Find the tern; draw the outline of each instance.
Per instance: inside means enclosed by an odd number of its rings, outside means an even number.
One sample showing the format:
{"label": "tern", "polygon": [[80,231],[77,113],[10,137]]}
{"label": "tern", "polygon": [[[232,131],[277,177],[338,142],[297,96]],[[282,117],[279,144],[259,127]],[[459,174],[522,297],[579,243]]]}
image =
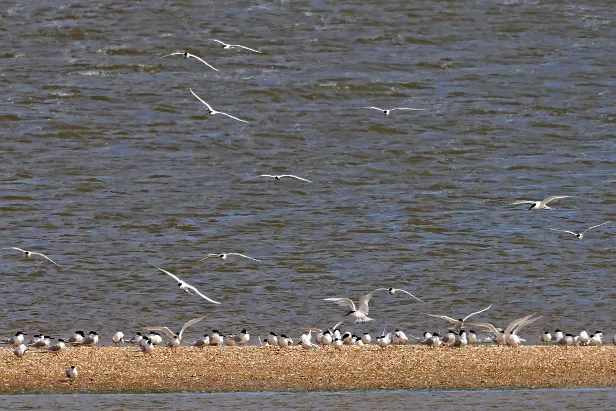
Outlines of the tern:
{"label": "tern", "polygon": [[82,345],[91,346],[96,346],[98,342],[99,338],[98,334],[94,331],[90,331],[88,335],[84,338],[80,344]]}
{"label": "tern", "polygon": [[151,331],[147,338],[154,346],[162,344],[163,341],[161,336],[157,332]]}
{"label": "tern", "polygon": [[590,338],[588,334],[585,330],[584,330],[580,332],[579,337],[579,342],[581,346],[585,346],[589,344]]}
{"label": "tern", "polygon": [[525,200],[519,200],[512,203],[509,205],[528,204],[532,204],[527,211],[534,210],[546,209],[548,210],[552,208],[546,205],[553,200],[571,197],[569,196],[551,196],[541,201]]}
{"label": "tern", "polygon": [[320,343],[322,346],[326,346],[332,345],[334,339],[330,330],[327,330],[322,334]]}
{"label": "tern", "polygon": [[19,251],[23,253],[27,258],[31,258],[34,256],[40,256],[46,259],[56,265],[60,267],[60,265],[53,260],[47,256],[41,253],[25,250],[15,247],[8,247],[6,248],[1,248],[4,249],[11,249]]}
{"label": "tern", "polygon": [[81,344],[85,337],[85,333],[82,331],[76,331],[74,335],[68,339],[68,342],[71,344]]}
{"label": "tern", "polygon": [[58,339],[58,341],[54,344],[50,346],[47,350],[49,352],[58,353],[66,348],[65,341],[62,339]]}
{"label": "tern", "polygon": [[46,348],[50,345],[52,337],[48,336],[45,336],[41,335],[41,338],[32,344],[30,345],[36,348]]}
{"label": "tern", "polygon": [[466,331],[462,330],[459,335],[452,344],[449,345],[449,347],[456,348],[460,348],[468,345],[468,341],[466,335]]}
{"label": "tern", "polygon": [[13,353],[15,355],[20,358],[23,357],[28,349],[28,347],[24,344],[23,343],[14,348]]}
{"label": "tern", "polygon": [[292,345],[292,340],[289,339],[285,334],[281,334],[279,339],[278,340],[278,346],[281,348],[288,348],[291,342]]}
{"label": "tern", "polygon": [[275,175],[263,174],[261,175],[256,176],[259,177],[265,177],[272,178],[278,181],[279,181],[283,178],[287,177],[290,178],[294,178],[303,181],[307,182],[312,183],[312,181],[293,175],[286,174],[282,175]]}
{"label": "tern", "polygon": [[372,340],[370,334],[366,332],[367,333],[364,333],[361,339],[362,342],[366,345],[372,344],[371,343]]}
{"label": "tern", "polygon": [[171,338],[177,337],[180,342],[184,332],[188,327],[201,321],[206,317],[201,315],[201,317],[197,317],[190,320],[185,323],[179,333],[172,332],[169,328],[165,327],[144,327],[149,331],[161,331]]}
{"label": "tern", "polygon": [[134,337],[133,337],[126,341],[133,344],[137,344],[140,343],[143,339],[143,337],[141,333],[139,332],[137,332]]}
{"label": "tern", "polygon": [[393,345],[406,345],[408,342],[408,338],[404,332],[399,330],[400,329],[396,329],[394,333],[393,341]]}
{"label": "tern", "polygon": [[66,376],[69,378],[76,378],[78,375],[78,371],[76,367],[76,366],[72,365],[69,369],[66,370]]}
{"label": "tern", "polygon": [[371,109],[381,111],[384,115],[385,116],[389,116],[393,110],[402,110],[419,111],[423,111],[423,109],[413,108],[397,107],[399,108],[384,109],[372,106],[368,107],[361,107],[359,108],[366,109]]}
{"label": "tern", "polygon": [[468,343],[470,344],[474,344],[478,342],[478,339],[476,333],[472,330],[470,330],[467,339],[468,337]]}
{"label": "tern", "polygon": [[222,49],[241,48],[254,52],[259,53],[260,55],[261,52],[254,49],[249,48],[238,44],[228,44],[216,39],[211,39],[209,40],[217,42],[221,44],[222,44]]}
{"label": "tern", "polygon": [[552,340],[552,337],[549,331],[545,331],[543,335],[542,335],[540,339],[541,339],[542,344],[546,345],[547,344]]}
{"label": "tern", "polygon": [[412,297],[418,301],[424,303],[426,303],[406,290],[393,288],[389,288],[388,290],[391,295],[395,295],[395,293],[400,292],[404,293]]}
{"label": "tern", "polygon": [[448,316],[442,315],[436,315],[432,314],[424,313],[425,314],[432,317],[439,318],[446,320],[456,325],[453,328],[460,329],[464,327],[464,322],[473,316],[486,311],[490,309],[491,305],[486,308],[470,314],[465,317],[462,319],[456,320]]}
{"label": "tern", "polygon": [[14,336],[9,338],[8,341],[9,344],[13,346],[17,346],[21,345],[24,341],[24,336],[27,335],[20,331],[19,330]]}
{"label": "tern", "polygon": [[200,262],[212,257],[219,258],[223,260],[225,260],[230,256],[234,255],[242,257],[251,260],[261,262],[261,260],[247,256],[243,254],[237,253],[220,253],[218,254],[209,254],[195,263],[195,265],[199,263]]}
{"label": "tern", "polygon": [[222,346],[224,341],[224,337],[217,331],[219,330],[213,330],[212,333],[209,344],[212,346]]}
{"label": "tern", "polygon": [[187,292],[192,295],[191,290],[204,299],[209,302],[215,304],[220,304],[220,302],[215,301],[209,298],[200,292],[193,286],[179,279],[178,277],[171,273],[151,263],[148,263],[173,278],[177,282],[180,289]]}
{"label": "tern", "polygon": [[239,335],[233,337],[236,344],[242,345],[246,344],[249,340],[250,339],[250,335],[248,334],[246,329],[243,329]]}
{"label": "tern", "polygon": [[335,348],[333,349],[341,350],[344,344],[343,341],[337,338],[333,341],[332,346]]}
{"label": "tern", "polygon": [[150,354],[154,352],[155,346],[152,341],[148,338],[144,339],[145,343],[141,344],[140,343],[140,348],[143,353],[147,353]]}
{"label": "tern", "polygon": [[555,332],[553,339],[556,342],[563,338],[564,334],[560,329],[556,329]]}
{"label": "tern", "polygon": [[278,344],[278,340],[277,335],[275,332],[270,332],[267,338],[267,343],[271,346],[275,346]]}
{"label": "tern", "polygon": [[374,320],[368,316],[369,310],[368,302],[372,297],[374,292],[384,290],[389,291],[385,288],[379,288],[365,295],[364,295],[359,298],[359,307],[357,308],[352,300],[348,298],[326,298],[322,300],[327,301],[336,302],[340,306],[345,307],[347,306],[351,308],[350,312],[345,315],[354,319],[354,323],[362,323]]}
{"label": "tern", "polygon": [[115,333],[112,338],[112,342],[117,345],[122,342],[124,342],[124,336],[123,332],[119,331]]}
{"label": "tern", "polygon": [[210,115],[222,114],[233,119],[241,122],[248,123],[248,121],[243,120],[228,114],[228,113],[223,112],[214,110],[209,104],[202,99],[191,89],[190,88],[191,93],[202,103],[206,106]]}
{"label": "tern", "polygon": [[591,346],[600,346],[602,345],[602,341],[603,333],[599,331],[596,331],[592,336],[590,339],[589,344]]}
{"label": "tern", "polygon": [[203,63],[215,71],[219,72],[219,70],[215,68],[201,58],[197,56],[187,52],[174,52],[157,58],[154,61],[161,59],[165,57],[177,55],[181,55],[186,59],[190,58],[191,57],[196,59]]}
{"label": "tern", "polygon": [[572,231],[549,228],[545,228],[548,230],[560,232],[568,233],[576,236],[580,240],[584,238],[584,234],[588,231],[594,228],[596,228],[607,224],[611,222],[609,221],[593,226],[592,226],[586,229],[580,233],[572,232]]}
{"label": "tern", "polygon": [[308,349],[316,348],[320,349],[321,348],[319,345],[312,343],[311,338],[312,338],[312,334],[311,334],[313,330],[316,332],[321,332],[321,330],[319,329],[315,329],[312,328],[304,330],[304,331],[300,338],[300,344],[301,344],[303,348]]}
{"label": "tern", "polygon": [[542,316],[531,318],[534,314],[532,314],[513,321],[510,323],[505,331],[506,338],[505,343],[510,346],[514,347],[518,347],[522,339],[517,335],[520,330],[524,327],[536,321],[542,317]]}
{"label": "tern", "polygon": [[193,344],[193,346],[200,347],[202,348],[209,345],[210,343],[210,339],[208,334],[204,334],[204,336],[198,340]]}

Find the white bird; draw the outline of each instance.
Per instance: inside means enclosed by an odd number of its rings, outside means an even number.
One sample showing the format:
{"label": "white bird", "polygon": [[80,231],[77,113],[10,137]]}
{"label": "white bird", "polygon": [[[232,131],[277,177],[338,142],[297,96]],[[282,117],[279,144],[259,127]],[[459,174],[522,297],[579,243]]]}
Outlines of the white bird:
{"label": "white bird", "polygon": [[202,99],[191,89],[190,88],[191,93],[201,102],[206,106],[210,115],[222,114],[233,119],[241,122],[248,123],[248,121],[243,120],[228,114],[228,113],[223,112],[214,110],[209,104]]}
{"label": "white bird", "polygon": [[366,332],[366,333],[363,334],[361,340],[365,345],[370,345],[372,340],[370,334]]}
{"label": "white bird", "polygon": [[88,335],[82,340],[81,345],[92,346],[96,346],[98,342],[99,338],[98,334],[94,331],[90,331]]}
{"label": "white bird", "polygon": [[165,327],[144,327],[149,331],[161,331],[171,338],[177,337],[181,342],[184,331],[189,327],[203,320],[206,316],[200,316],[202,317],[197,317],[190,320],[185,323],[179,333],[172,332],[169,328]]}
{"label": "white bird", "polygon": [[208,334],[204,334],[204,336],[198,340],[193,344],[193,346],[200,347],[202,348],[209,345],[210,343],[210,339]]}
{"label": "white bird", "polygon": [[541,201],[525,200],[519,200],[512,203],[509,205],[528,204],[532,204],[527,211],[534,210],[546,209],[548,210],[552,208],[546,205],[553,200],[571,197],[569,196],[551,196]]}
{"label": "white bird", "polygon": [[456,340],[457,336],[453,330],[449,330],[447,334],[442,338],[442,343],[446,345],[452,344]]}
{"label": "white bird", "polygon": [[226,260],[228,256],[234,255],[242,257],[251,260],[261,262],[261,260],[250,257],[243,254],[237,253],[221,253],[217,254],[209,254],[195,263],[195,265],[206,259],[214,257],[221,258],[222,260]]}
{"label": "white bird", "polygon": [[24,344],[23,343],[14,348],[13,353],[15,355],[20,358],[23,357],[28,349],[28,347]]}
{"label": "white bird", "polygon": [[203,63],[215,71],[219,72],[219,70],[215,68],[201,58],[197,56],[187,52],[175,52],[156,58],[154,61],[161,59],[165,57],[177,55],[181,55],[186,59],[190,58],[191,57],[196,59]]}
{"label": "white bird", "polygon": [[171,340],[167,343],[167,347],[172,348],[176,348],[180,346],[181,345],[181,341],[178,335],[174,335]]}
{"label": "white bird", "polygon": [[139,343],[143,340],[143,337],[141,333],[139,332],[137,332],[134,337],[130,338],[127,342],[134,344],[138,344]]}
{"label": "white bird", "polygon": [[406,290],[393,288],[389,288],[388,290],[391,295],[395,295],[396,292],[401,292],[406,294],[412,297],[418,301],[424,303],[424,301],[423,301],[412,294]]}
{"label": "white bird", "polygon": [[277,334],[273,332],[270,332],[267,338],[267,341],[270,346],[275,346],[279,343],[278,342]]}
{"label": "white bird", "polygon": [[332,345],[335,349],[340,350],[341,350],[344,344],[345,343],[341,340],[337,338],[333,341]]}
{"label": "white bird", "polygon": [[22,344],[24,341],[24,336],[27,335],[20,331],[13,335],[15,336],[9,338],[7,341],[10,345],[14,346],[18,346]]}
{"label": "white bird", "polygon": [[585,346],[589,344],[590,338],[588,334],[585,330],[584,330],[580,332],[579,337],[579,342],[581,346]]}
{"label": "white bird", "polygon": [[71,344],[78,345],[76,344],[81,344],[85,337],[85,333],[82,331],[76,331],[74,335],[68,339],[68,342]]}
{"label": "white bird", "polygon": [[408,338],[404,332],[399,330],[400,329],[396,329],[394,333],[393,341],[392,341],[394,345],[406,345],[408,342]]}
{"label": "white bird", "polygon": [[213,330],[212,333],[210,340],[210,345],[213,346],[222,346],[224,342],[224,337],[220,334],[218,330]]}
{"label": "white bird", "polygon": [[311,342],[312,335],[311,334],[313,330],[316,332],[320,332],[322,331],[318,329],[314,329],[310,328],[311,329],[304,330],[304,331],[300,338],[300,342],[303,348],[307,349],[318,348],[322,348],[318,345]]}
{"label": "white bird", "polygon": [[323,346],[327,346],[332,345],[333,341],[332,332],[331,334],[330,330],[327,330],[322,334],[320,344]]}
{"label": "white bird", "polygon": [[586,229],[580,233],[572,232],[574,231],[563,230],[551,228],[545,228],[548,230],[560,232],[568,233],[576,236],[580,240],[584,238],[584,234],[588,231],[594,228],[596,228],[604,225],[610,223],[610,220],[606,222],[592,226]]}
{"label": "white bird", "polygon": [[342,342],[346,345],[351,345],[353,335],[349,332],[345,332],[342,336]]}
{"label": "white bird", "polygon": [[437,347],[441,346],[441,343],[440,336],[438,333],[434,333],[431,338],[431,342],[430,342],[426,344],[432,347]]}
{"label": "white bird", "polygon": [[312,181],[293,175],[283,174],[285,175],[275,175],[263,174],[261,175],[256,176],[259,177],[266,177],[273,178],[278,181],[279,181],[283,178],[287,177],[290,178],[294,178],[303,181],[307,182],[312,183]]}
{"label": "white bird", "polygon": [[602,346],[602,341],[603,333],[599,331],[596,331],[592,336],[590,339],[589,344],[591,346]]}
{"label": "white bird", "polygon": [[351,310],[346,316],[350,317],[354,319],[354,323],[362,323],[374,320],[368,317],[369,309],[368,305],[369,301],[372,297],[374,292],[389,289],[383,288],[379,288],[359,298],[359,305],[357,309],[352,299],[346,298],[326,298],[322,300],[326,301],[330,301],[335,303],[340,306],[344,307],[348,306]]}
{"label": "white bird", "polygon": [[466,331],[462,329],[460,333],[453,343],[449,345],[449,347],[458,348],[460,348],[468,345],[468,341],[466,335]]}
{"label": "white bird", "polygon": [[11,249],[19,251],[23,253],[27,258],[31,258],[34,256],[40,256],[46,259],[54,264],[58,266],[61,266],[53,260],[47,256],[41,253],[25,250],[15,247],[8,247],[6,248],[1,248],[4,249]]}
{"label": "white bird", "polygon": [[556,329],[555,332],[553,339],[556,343],[557,342],[562,339],[564,335],[562,331],[560,329]]}
{"label": "white bird", "polygon": [[40,335],[42,336],[37,341],[30,345],[36,348],[46,348],[50,345],[52,337]]}
{"label": "white bird", "polygon": [[279,339],[278,337],[278,346],[281,348],[285,348],[289,347],[290,344],[292,344],[292,339],[290,342],[290,340],[285,334],[281,334],[280,337]]}
{"label": "white bird", "polygon": [[371,109],[381,111],[384,115],[385,116],[389,116],[393,110],[404,110],[419,111],[423,111],[423,109],[413,108],[397,107],[399,108],[384,109],[372,106],[368,107],[361,107],[359,108],[367,109]]}
{"label": "white bird", "polygon": [[250,335],[248,334],[246,329],[243,329],[239,335],[235,336],[234,340],[237,344],[242,345],[246,344],[249,340],[250,339]]}
{"label": "white bird", "polygon": [[225,49],[238,48],[242,48],[253,52],[260,53],[262,52],[237,44],[228,44],[216,39],[211,39],[209,40],[217,42],[221,44],[222,44],[222,48]]}
{"label": "white bird", "polygon": [[477,336],[475,332],[472,330],[470,330],[470,331],[467,338],[468,338],[468,343],[470,344],[474,344],[478,342]]}
{"label": "white bird", "polygon": [[513,321],[510,323],[505,331],[506,338],[505,343],[510,346],[514,347],[518,347],[522,340],[517,334],[522,328],[536,321],[541,318],[541,316],[533,318],[531,318],[534,314],[532,314]]}
{"label": "white bird", "polygon": [[58,339],[58,341],[54,344],[50,346],[47,350],[49,352],[57,353],[65,349],[66,348],[65,341],[62,339]]}
{"label": "white bird", "polygon": [[124,336],[123,332],[119,331],[115,333],[112,338],[112,342],[117,345],[118,344],[122,342],[124,342]]}
{"label": "white bird", "polygon": [[159,333],[152,331],[147,339],[154,345],[158,345],[162,344],[163,341],[162,338],[159,334]]}
{"label": "white bird", "polygon": [[389,334],[384,334],[379,337],[377,337],[377,343],[380,347],[384,348],[390,345],[391,343],[391,333],[387,333]]}
{"label": "white bird", "polygon": [[543,345],[548,344],[552,339],[552,337],[549,331],[545,331],[543,335],[541,337],[541,341]]}
{"label": "white bird", "polygon": [[566,346],[573,346],[574,344],[574,340],[573,335],[569,334],[566,334],[564,337],[557,341],[557,345]]}
{"label": "white bird", "polygon": [[191,290],[204,299],[209,302],[216,304],[220,304],[220,302],[215,301],[206,296],[197,290],[197,288],[183,281],[173,274],[151,263],[148,263],[173,278],[177,282],[180,289],[191,294]]}
{"label": "white bird", "polygon": [[436,315],[432,314],[424,313],[425,314],[432,317],[439,318],[443,319],[454,324],[454,328],[459,329],[463,328],[464,326],[464,322],[473,316],[486,311],[490,309],[491,305],[486,308],[470,314],[465,317],[462,319],[456,320],[448,316],[442,315]]}
{"label": "white bird", "polygon": [[70,368],[66,370],[66,376],[69,378],[76,378],[78,375],[78,371],[76,366],[71,366]]}
{"label": "white bird", "polygon": [[143,353],[147,353],[150,354],[154,352],[155,346],[151,340],[147,338],[146,338],[142,341],[146,341],[142,344],[140,344],[141,350]]}

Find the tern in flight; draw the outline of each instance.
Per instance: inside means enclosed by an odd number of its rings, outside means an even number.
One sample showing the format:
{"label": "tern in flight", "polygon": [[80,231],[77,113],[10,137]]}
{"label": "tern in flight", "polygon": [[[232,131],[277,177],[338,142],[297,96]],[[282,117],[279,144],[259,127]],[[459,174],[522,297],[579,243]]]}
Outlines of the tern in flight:
{"label": "tern in flight", "polygon": [[214,110],[209,104],[202,99],[191,89],[190,88],[191,93],[202,103],[206,106],[210,115],[222,114],[233,119],[241,122],[248,123],[248,121],[243,120],[228,114],[227,113]]}
{"label": "tern in flight", "polygon": [[424,303],[426,303],[406,290],[393,288],[389,288],[388,290],[391,295],[395,295],[395,293],[400,292],[404,293],[412,297],[418,301]]}
{"label": "tern in flight", "polygon": [[464,326],[464,322],[474,315],[484,312],[490,309],[491,305],[486,308],[476,312],[472,313],[461,319],[456,320],[450,317],[443,315],[436,315],[432,314],[424,313],[425,314],[432,317],[439,318],[446,320],[454,324],[454,328],[459,329],[463,328]]}
{"label": "tern in flight", "polygon": [[541,201],[525,200],[519,200],[512,203],[509,205],[528,204],[532,204],[527,211],[534,210],[546,209],[548,210],[552,208],[546,205],[553,200],[571,197],[569,196],[551,196]]}
{"label": "tern in flight", "polygon": [[353,301],[349,298],[326,298],[322,300],[327,301],[336,302],[340,306],[344,307],[348,306],[351,310],[346,316],[354,319],[354,323],[362,323],[374,320],[368,316],[369,310],[368,302],[372,297],[374,292],[383,290],[388,291],[390,290],[386,288],[379,288],[365,295],[364,295],[359,298],[359,305],[357,309]]}
{"label": "tern in flight", "polygon": [[293,175],[275,175],[263,174],[261,175],[256,176],[259,177],[266,177],[273,178],[278,181],[279,181],[283,178],[287,177],[290,178],[294,178],[303,181],[307,182],[312,183],[312,181]]}
{"label": "tern in flight", "polygon": [[188,327],[201,321],[206,317],[204,316],[200,317],[194,318],[185,323],[179,333],[172,332],[169,328],[165,327],[145,327],[146,330],[151,331],[162,331],[172,339],[177,337],[178,340],[181,341],[184,332]]}
{"label": "tern in flight", "polygon": [[155,61],[161,59],[165,57],[177,55],[181,55],[186,59],[190,58],[191,57],[196,59],[203,63],[215,71],[219,71],[219,70],[215,68],[208,63],[204,60],[199,57],[187,52],[174,52],[176,53],[172,53],[165,55],[164,55],[154,60]]}
{"label": "tern in flight", "polygon": [[604,225],[610,223],[610,220],[606,222],[592,226],[586,229],[580,233],[578,233],[566,230],[555,229],[551,228],[547,228],[548,230],[560,232],[568,233],[576,236],[580,240],[584,238],[584,234],[588,231],[594,228],[596,228]]}
{"label": "tern in flight", "polygon": [[52,259],[41,253],[25,250],[15,247],[8,247],[2,249],[11,249],[19,251],[23,253],[27,258],[31,258],[34,256],[40,256],[46,259],[54,264],[58,266],[60,266],[59,264],[52,260]]}
{"label": "tern in flight", "polygon": [[206,259],[214,257],[221,258],[222,260],[226,260],[228,256],[234,255],[238,256],[255,261],[261,262],[261,260],[250,257],[243,254],[237,253],[220,253],[218,254],[209,254],[205,257],[195,263],[196,264]]}
{"label": "tern in flight", "polygon": [[149,264],[163,272],[173,278],[177,283],[180,289],[187,292],[192,295],[191,290],[204,299],[214,304],[220,304],[220,302],[215,301],[209,298],[200,292],[193,286],[183,281],[173,274],[151,263]]}
{"label": "tern in flight", "polygon": [[237,44],[228,44],[216,39],[211,39],[209,40],[217,42],[221,44],[222,44],[222,48],[225,49],[238,48],[242,48],[253,52],[260,53],[262,53],[260,51],[253,49]]}
{"label": "tern in flight", "polygon": [[419,111],[423,111],[423,109],[413,108],[397,107],[399,108],[384,109],[372,106],[368,107],[361,107],[359,108],[367,109],[371,109],[381,111],[384,115],[385,116],[389,116],[393,110],[404,110]]}

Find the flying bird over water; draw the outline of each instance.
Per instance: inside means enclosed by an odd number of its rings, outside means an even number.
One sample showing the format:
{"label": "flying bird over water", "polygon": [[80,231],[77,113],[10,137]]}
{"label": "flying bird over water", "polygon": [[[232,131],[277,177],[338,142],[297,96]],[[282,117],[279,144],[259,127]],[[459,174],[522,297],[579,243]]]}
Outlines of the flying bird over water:
{"label": "flying bird over water", "polygon": [[519,200],[512,203],[509,205],[528,204],[532,204],[527,211],[534,210],[546,209],[548,210],[552,208],[546,205],[553,200],[571,197],[569,196],[551,196],[541,201],[525,200]]}
{"label": "flying bird over water", "polygon": [[204,60],[199,57],[194,55],[187,52],[174,52],[176,53],[172,53],[165,55],[164,55],[154,60],[154,61],[170,56],[178,55],[182,55],[185,59],[187,59],[191,57],[196,59],[203,63],[215,71],[219,71],[219,70],[215,68],[208,63]]}
{"label": "flying bird over water", "polygon": [[548,230],[560,232],[568,233],[576,236],[580,240],[584,238],[584,234],[588,231],[594,228],[596,228],[607,224],[611,222],[609,221],[593,226],[592,226],[586,229],[580,233],[572,232],[574,231],[563,230],[551,228],[545,228]]}
{"label": "flying bird over water", "polygon": [[386,288],[378,288],[370,293],[362,296],[359,299],[359,305],[357,309],[353,301],[349,298],[326,298],[322,300],[327,301],[333,302],[343,307],[347,307],[348,306],[351,310],[346,316],[354,319],[354,323],[362,323],[374,320],[368,317],[369,309],[368,305],[369,301],[372,297],[374,292],[383,290],[388,291],[390,290]]}
{"label": "flying bird over water", "polygon": [[191,93],[202,103],[207,107],[208,111],[209,114],[212,115],[221,114],[233,119],[241,122],[248,123],[248,121],[243,120],[228,114],[227,113],[215,110],[206,102],[197,95],[196,94],[192,89],[190,89]]}
{"label": "flying bird over water", "polygon": [[177,283],[180,289],[189,293],[190,294],[194,292],[205,300],[214,304],[220,304],[220,302],[215,301],[206,296],[197,290],[197,288],[183,281],[173,274],[151,263],[149,264],[163,272],[173,278]]}
{"label": "flying bird over water", "polygon": [[473,316],[486,311],[490,309],[491,305],[486,308],[468,315],[462,319],[456,320],[450,317],[443,315],[436,315],[432,314],[424,313],[425,314],[432,317],[439,318],[443,319],[454,324],[454,328],[459,329],[460,329],[464,327],[464,322]]}
{"label": "flying bird over water", "polygon": [[228,256],[236,255],[251,260],[260,262],[261,260],[250,257],[243,254],[237,253],[220,253],[218,254],[209,254],[205,257],[195,263],[196,264],[206,259],[214,257],[219,258],[223,259],[221,260],[226,260]]}
{"label": "flying bird over water", "polygon": [[262,52],[237,44],[237,45],[232,44],[228,44],[216,39],[211,39],[209,40],[217,42],[221,44],[223,49],[240,48],[242,48],[253,52],[260,53]]}
{"label": "flying bird over water", "polygon": [[183,326],[179,333],[172,332],[169,328],[165,327],[145,327],[146,330],[151,331],[161,331],[171,338],[177,337],[178,340],[181,341],[184,332],[188,327],[201,321],[206,317],[202,316],[200,317],[194,318],[186,322]]}
{"label": "flying bird over water", "polygon": [[419,111],[423,111],[423,109],[414,108],[410,108],[400,107],[388,109],[384,109],[372,106],[368,107],[361,107],[359,108],[367,109],[371,109],[381,111],[384,115],[385,116],[389,116],[393,110],[402,110]]}
{"label": "flying bird over water", "polygon": [[312,183],[312,181],[293,175],[275,175],[263,174],[261,175],[256,176],[259,177],[265,177],[274,178],[275,180],[279,181],[283,178],[287,177],[288,178],[294,178],[303,181],[307,182]]}
{"label": "flying bird over water", "polygon": [[423,301],[412,294],[406,290],[393,288],[389,288],[388,290],[391,295],[395,295],[395,293],[400,292],[404,293],[412,297],[418,301],[424,303],[424,301]]}
{"label": "flying bird over water", "polygon": [[60,266],[59,264],[52,260],[52,259],[41,253],[25,250],[15,247],[9,247],[1,249],[10,249],[19,251],[23,253],[27,258],[31,258],[35,256],[40,256],[58,266]]}

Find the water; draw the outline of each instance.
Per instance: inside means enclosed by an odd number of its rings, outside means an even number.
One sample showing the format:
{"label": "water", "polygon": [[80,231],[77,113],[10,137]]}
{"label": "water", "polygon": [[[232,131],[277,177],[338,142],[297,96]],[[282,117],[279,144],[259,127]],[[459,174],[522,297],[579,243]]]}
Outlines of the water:
{"label": "water", "polygon": [[[401,295],[376,294],[370,306],[374,322],[354,330],[375,332],[387,324],[413,333],[446,328],[446,323],[421,315],[421,311],[460,316],[494,304],[481,318],[500,324],[535,311],[545,316],[525,331],[528,340],[536,343],[543,328],[613,332],[615,247],[615,223],[589,232],[583,241],[542,228],[580,229],[616,218],[615,170],[616,64],[613,2],[592,0],[579,5],[558,1],[474,1],[463,6],[447,1],[328,2],[324,1],[212,2],[182,0],[173,2],[2,2],[1,44],[0,163],[2,245],[46,252],[61,268],[2,249],[0,263],[3,284],[0,335],[21,330],[61,336],[78,329],[99,331],[105,344],[118,329],[129,335],[147,325],[181,326],[187,319],[206,314],[204,322],[186,332],[188,340],[214,328],[230,334],[246,327],[254,337],[275,331],[297,336],[303,326],[332,326],[347,310],[320,300],[325,297],[357,297],[378,287],[404,287],[429,303],[423,306]],[[179,291],[169,277],[146,264],[150,260],[184,279],[223,304],[216,307]],[[506,205],[517,199],[539,199],[558,194],[574,197],[554,202],[552,211],[531,212]],[[243,252],[264,261],[209,259],[193,267],[204,254],[223,251]],[[208,117],[190,88],[214,107],[250,121],[245,125],[222,116]],[[313,180],[313,184],[250,178],[262,173],[291,173]],[[177,56],[154,61],[155,57],[182,49],[203,57],[221,72],[212,71],[198,61]],[[394,112],[389,118],[360,106],[421,107],[421,112]],[[221,49],[210,37],[262,50],[263,54]]]}
{"label": "water", "polygon": [[267,393],[219,393],[213,394],[193,393],[145,394],[97,394],[93,395],[79,394],[0,396],[0,402],[7,408],[18,410],[70,408],[77,410],[91,408],[92,402],[109,410],[155,408],[161,411],[183,409],[192,409],[205,406],[220,409],[271,409],[277,407],[300,410],[323,410],[340,409],[369,410],[385,408],[396,410],[408,409],[412,405],[413,409],[493,409],[495,403],[502,410],[513,409],[604,409],[616,400],[616,391],[612,389],[542,389],[538,390],[465,390],[403,391],[333,392]]}

